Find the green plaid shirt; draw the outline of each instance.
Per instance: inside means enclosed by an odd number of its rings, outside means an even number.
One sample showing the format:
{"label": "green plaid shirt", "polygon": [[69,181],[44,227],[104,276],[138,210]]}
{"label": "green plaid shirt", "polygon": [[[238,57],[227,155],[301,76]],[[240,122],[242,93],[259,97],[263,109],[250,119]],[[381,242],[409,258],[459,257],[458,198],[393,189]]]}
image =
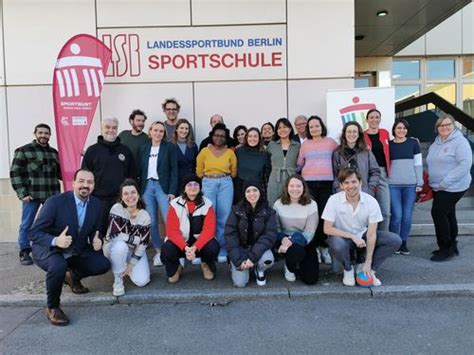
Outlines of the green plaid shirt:
{"label": "green plaid shirt", "polygon": [[58,179],[61,179],[59,159],[57,150],[47,145],[43,147],[34,140],[32,143],[23,146],[16,149],[10,171],[10,177],[12,186],[20,200],[29,195],[35,199],[43,202],[49,197],[60,192],[60,187]]}

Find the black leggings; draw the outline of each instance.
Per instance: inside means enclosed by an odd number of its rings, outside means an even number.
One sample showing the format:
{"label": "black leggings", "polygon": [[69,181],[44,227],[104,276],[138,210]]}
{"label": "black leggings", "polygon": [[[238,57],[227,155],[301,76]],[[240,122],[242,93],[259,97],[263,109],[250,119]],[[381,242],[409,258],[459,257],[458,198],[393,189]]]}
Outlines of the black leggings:
{"label": "black leggings", "polygon": [[324,232],[323,228],[324,222],[321,218],[323,212],[328,200],[332,193],[332,189],[333,181],[307,181],[308,188],[312,198],[316,201],[318,208],[319,217],[319,221],[317,229],[315,233],[315,246],[328,247],[326,242],[327,236]]}
{"label": "black leggings", "polygon": [[458,228],[455,208],[457,203],[467,191],[457,192],[437,191],[433,191],[433,202],[431,212],[432,218],[434,223],[436,236],[438,245],[441,250],[449,252],[452,252],[455,245],[458,232]]}

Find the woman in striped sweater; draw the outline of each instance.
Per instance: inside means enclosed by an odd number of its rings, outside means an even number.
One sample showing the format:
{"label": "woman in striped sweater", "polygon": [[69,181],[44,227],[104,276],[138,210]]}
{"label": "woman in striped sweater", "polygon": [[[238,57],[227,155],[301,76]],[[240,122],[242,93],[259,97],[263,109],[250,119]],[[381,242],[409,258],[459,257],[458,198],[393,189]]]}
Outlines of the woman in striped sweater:
{"label": "woman in striped sweater", "polygon": [[403,119],[397,119],[393,125],[392,132],[394,139],[389,142],[391,162],[391,172],[389,178],[389,182],[391,206],[391,216],[389,228],[390,232],[400,235],[403,242],[396,254],[409,255],[409,250],[407,247],[407,240],[410,232],[412,220],[412,213],[416,198],[416,193],[421,190],[423,185],[422,170],[422,157],[420,147],[418,140],[407,136],[409,125],[407,121]]}
{"label": "woman in striped sweater", "polygon": [[319,276],[319,266],[314,244],[312,243],[319,219],[317,203],[310,198],[306,183],[300,175],[294,174],[287,179],[284,185],[281,198],[276,201],[273,207],[277,215],[278,234],[277,249],[278,253],[285,258],[284,275],[287,281],[295,282],[297,273],[305,284],[315,284]]}

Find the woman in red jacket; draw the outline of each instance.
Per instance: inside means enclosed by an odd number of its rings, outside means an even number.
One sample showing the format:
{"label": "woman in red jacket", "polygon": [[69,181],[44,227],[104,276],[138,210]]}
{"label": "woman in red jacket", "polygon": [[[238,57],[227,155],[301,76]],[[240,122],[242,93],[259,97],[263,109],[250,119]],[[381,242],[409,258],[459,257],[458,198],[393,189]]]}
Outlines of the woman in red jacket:
{"label": "woman in red jacket", "polygon": [[201,267],[204,279],[211,280],[215,278],[216,267],[215,263],[219,250],[219,245],[215,238],[216,230],[216,220],[214,211],[211,201],[202,195],[201,188],[201,180],[196,176],[191,175],[183,178],[183,191],[181,195],[171,201],[166,221],[167,239],[162,248],[161,255],[161,260],[165,266],[169,283],[175,283],[179,281],[183,268],[180,262],[180,258],[186,258],[189,262],[193,262],[197,258],[201,259]]}

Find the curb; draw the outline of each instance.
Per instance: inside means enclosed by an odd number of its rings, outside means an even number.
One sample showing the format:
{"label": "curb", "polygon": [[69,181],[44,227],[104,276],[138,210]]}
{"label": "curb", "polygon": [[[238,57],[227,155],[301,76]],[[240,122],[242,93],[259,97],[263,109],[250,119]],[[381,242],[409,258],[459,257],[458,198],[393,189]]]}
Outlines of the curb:
{"label": "curb", "polygon": [[[339,299],[343,298],[358,299],[409,298],[434,297],[474,297],[474,283],[464,284],[420,285],[402,286],[383,286],[375,288],[362,288],[358,287],[352,288],[339,286],[319,287],[312,287],[308,286],[270,289],[249,288],[243,289],[230,289],[214,291],[203,294],[202,290],[187,290],[173,291],[129,293],[120,297],[115,297],[109,293],[98,292],[80,296],[69,294],[64,295],[61,300],[62,306],[88,306],[126,304],[173,303],[201,303],[213,306],[224,306],[233,301],[249,301],[267,299],[292,300],[313,298],[318,299]],[[0,295],[0,306],[31,307],[44,307],[46,300],[46,294],[10,294],[8,295]]]}

